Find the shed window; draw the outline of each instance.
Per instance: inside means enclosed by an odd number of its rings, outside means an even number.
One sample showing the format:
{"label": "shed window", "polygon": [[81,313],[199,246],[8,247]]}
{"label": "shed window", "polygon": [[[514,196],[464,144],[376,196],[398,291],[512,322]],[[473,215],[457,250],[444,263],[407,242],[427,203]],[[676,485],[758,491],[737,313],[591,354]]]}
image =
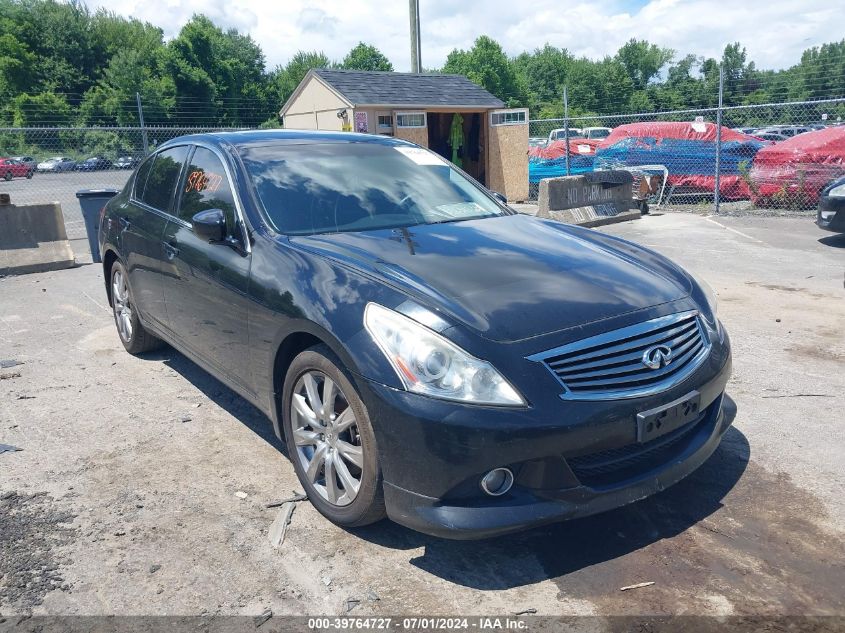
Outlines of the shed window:
{"label": "shed window", "polygon": [[510,110],[496,111],[491,113],[491,125],[495,126],[502,125],[507,125],[526,124],[527,112],[525,109],[518,109],[516,110]]}
{"label": "shed window", "polygon": [[404,128],[416,127],[417,128],[426,127],[426,116],[424,112],[407,112],[403,113],[397,113],[396,118],[396,126]]}

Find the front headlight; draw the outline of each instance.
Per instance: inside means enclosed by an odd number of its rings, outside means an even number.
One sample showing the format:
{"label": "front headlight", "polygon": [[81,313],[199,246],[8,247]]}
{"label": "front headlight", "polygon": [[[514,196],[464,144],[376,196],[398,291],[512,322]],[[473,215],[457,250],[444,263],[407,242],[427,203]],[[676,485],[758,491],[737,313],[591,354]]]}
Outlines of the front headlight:
{"label": "front headlight", "polygon": [[717,296],[713,288],[706,281],[699,277],[688,272],[697,292],[693,292],[693,298],[703,301],[706,310],[703,310],[703,315],[711,325],[718,326],[718,320],[717,316],[718,308]]}
{"label": "front headlight", "polygon": [[841,184],[831,189],[827,192],[828,197],[839,198],[845,198],[845,184]]}
{"label": "front headlight", "polygon": [[375,303],[369,303],[365,308],[364,325],[392,366],[407,390],[438,398],[477,404],[508,406],[525,406],[524,400],[514,388],[489,362],[477,359],[450,341],[408,317]]}

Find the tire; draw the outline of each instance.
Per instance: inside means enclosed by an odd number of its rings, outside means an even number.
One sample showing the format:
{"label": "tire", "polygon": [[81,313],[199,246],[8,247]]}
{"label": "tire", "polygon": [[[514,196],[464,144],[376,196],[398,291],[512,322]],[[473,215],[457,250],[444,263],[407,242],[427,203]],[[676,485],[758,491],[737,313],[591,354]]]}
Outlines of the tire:
{"label": "tire", "polygon": [[126,351],[131,354],[136,355],[156,349],[163,345],[162,341],[148,332],[140,322],[128,282],[128,278],[124,267],[119,261],[112,264],[110,284],[113,313],[119,337]]}
{"label": "tire", "polygon": [[[291,363],[284,381],[282,404],[283,427],[289,454],[300,482],[313,505],[322,515],[339,526],[350,528],[375,523],[386,516],[376,440],[367,411],[341,363],[328,347],[320,345],[301,352]],[[335,394],[329,407],[320,407],[326,398],[327,390]],[[326,386],[330,380],[335,389]],[[309,474],[308,465],[313,467]]]}
{"label": "tire", "polygon": [[4,176],[4,179],[7,181],[11,181],[13,177],[13,175],[11,171],[7,171]]}
{"label": "tire", "polygon": [[26,176],[27,179],[31,179],[33,177],[34,173],[32,170],[28,170],[30,171],[27,171]]}

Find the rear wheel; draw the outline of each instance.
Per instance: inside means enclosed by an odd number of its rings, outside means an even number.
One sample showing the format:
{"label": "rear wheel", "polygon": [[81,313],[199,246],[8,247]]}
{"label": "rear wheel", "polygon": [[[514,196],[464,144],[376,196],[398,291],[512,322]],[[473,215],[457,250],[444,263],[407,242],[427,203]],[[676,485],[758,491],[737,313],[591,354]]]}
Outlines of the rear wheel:
{"label": "rear wheel", "polygon": [[288,371],[283,390],[283,423],[286,440],[296,473],[308,496],[317,510],[333,522],[344,527],[355,527],[375,522],[385,517],[381,472],[378,460],[375,436],[365,407],[339,361],[327,347],[321,345],[309,349],[296,356]]}
{"label": "rear wheel", "polygon": [[4,179],[7,181],[11,181],[13,177],[13,175],[11,171],[7,171],[4,176]]}
{"label": "rear wheel", "polygon": [[126,271],[121,262],[114,262],[111,271],[111,295],[114,318],[121,341],[126,350],[132,354],[138,354],[162,347],[162,341],[148,332],[140,322],[128,282]]}
{"label": "rear wheel", "polygon": [[34,172],[33,170],[29,170],[28,172],[27,170],[26,177],[27,179],[31,179],[33,176]]}

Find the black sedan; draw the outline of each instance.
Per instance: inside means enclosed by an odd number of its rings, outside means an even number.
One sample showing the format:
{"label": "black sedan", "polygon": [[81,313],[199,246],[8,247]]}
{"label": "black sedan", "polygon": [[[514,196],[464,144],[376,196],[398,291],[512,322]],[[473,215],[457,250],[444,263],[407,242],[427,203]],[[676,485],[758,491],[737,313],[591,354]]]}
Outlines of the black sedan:
{"label": "black sedan", "polygon": [[107,293],[123,347],[138,355],[167,341],[266,413],[277,435],[286,441],[294,468],[312,503],[327,519],[351,528],[387,517],[414,529],[451,538],[483,537],[610,509],[653,494],[686,476],[712,455],[731,420],[721,411],[731,366],[730,346],[709,288],[661,255],[607,234],[518,214],[461,171],[428,150],[388,137],[324,132],[258,131],[187,136],[171,140],[146,159],[103,212],[99,234]]}
{"label": "black sedan", "polygon": [[78,163],[75,168],[78,171],[87,171],[106,170],[112,168],[112,162],[107,158],[100,156],[93,156]]}
{"label": "black sedan", "polygon": [[131,169],[136,167],[140,162],[140,158],[133,156],[119,156],[116,160],[113,165],[114,168],[119,169]]}
{"label": "black sedan", "polygon": [[817,225],[823,229],[835,232],[845,233],[845,176],[833,181],[825,187],[820,196],[819,201],[817,220]]}

